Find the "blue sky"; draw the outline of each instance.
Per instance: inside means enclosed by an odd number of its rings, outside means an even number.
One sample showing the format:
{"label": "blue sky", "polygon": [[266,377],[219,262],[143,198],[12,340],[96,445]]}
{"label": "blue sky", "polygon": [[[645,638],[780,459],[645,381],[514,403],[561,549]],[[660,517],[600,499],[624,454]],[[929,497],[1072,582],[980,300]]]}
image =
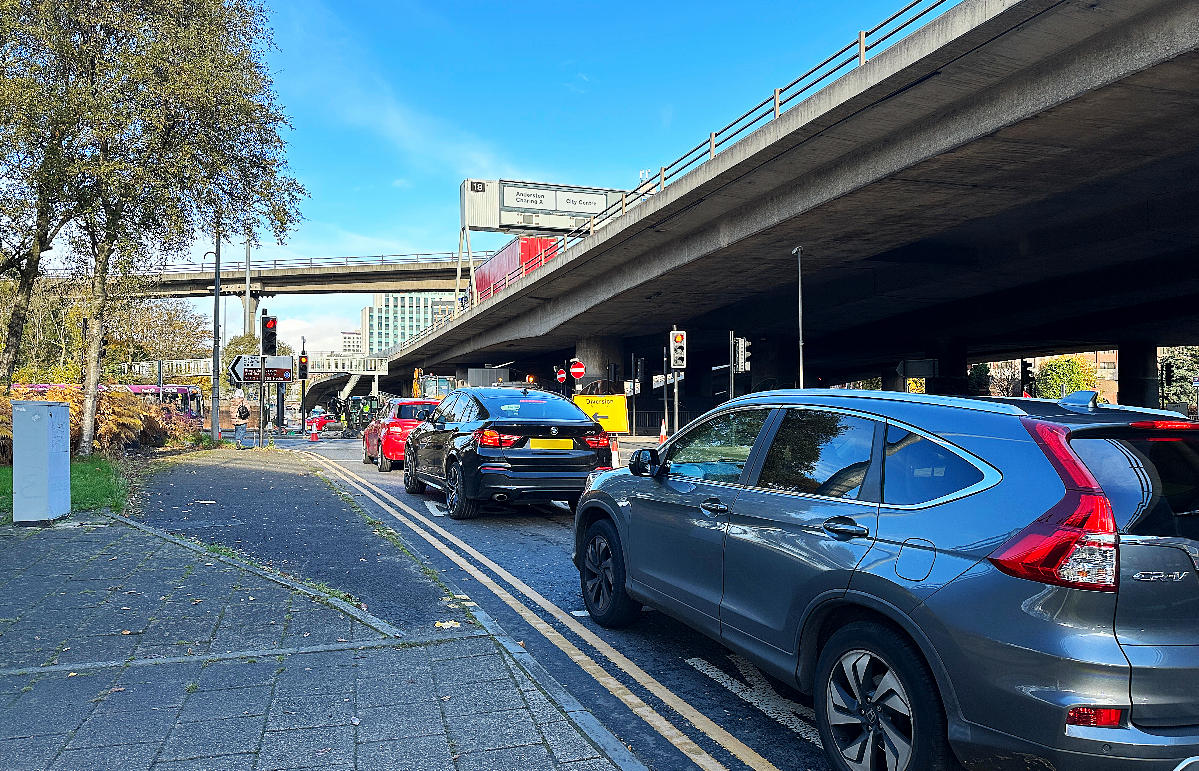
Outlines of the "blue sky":
{"label": "blue sky", "polygon": [[[756,103],[898,9],[902,0],[859,0],[855,2],[633,3],[320,2],[316,0],[275,1],[272,18],[278,50],[269,55],[277,92],[295,127],[288,135],[290,165],[311,196],[301,204],[305,219],[284,245],[264,244],[253,259],[453,251],[457,245],[459,185],[464,178],[503,178],[620,188],[636,186],[639,171],[665,165]],[[368,294],[270,297],[263,304],[280,318],[281,336],[296,346],[305,334],[310,351],[338,347],[340,330],[357,328]],[[498,234],[474,234],[475,248],[496,248],[508,239]],[[241,332],[241,302],[227,300],[229,330]],[[225,247],[240,259],[240,244]],[[196,301],[209,314],[212,303]]]}

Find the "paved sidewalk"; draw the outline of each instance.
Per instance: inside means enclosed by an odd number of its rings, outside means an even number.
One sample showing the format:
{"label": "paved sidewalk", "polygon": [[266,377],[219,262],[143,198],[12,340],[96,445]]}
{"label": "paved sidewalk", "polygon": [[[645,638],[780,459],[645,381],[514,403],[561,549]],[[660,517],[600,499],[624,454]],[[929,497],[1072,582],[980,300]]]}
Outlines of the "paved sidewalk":
{"label": "paved sidewalk", "polygon": [[[494,638],[470,623],[450,624],[436,640],[423,628],[419,643],[392,636],[396,629],[365,614],[342,612],[300,590],[115,520],[96,517],[43,529],[0,527],[0,769],[73,771],[351,769],[405,770],[542,769],[609,771],[615,767]],[[445,597],[442,618],[467,618],[457,598]]]}

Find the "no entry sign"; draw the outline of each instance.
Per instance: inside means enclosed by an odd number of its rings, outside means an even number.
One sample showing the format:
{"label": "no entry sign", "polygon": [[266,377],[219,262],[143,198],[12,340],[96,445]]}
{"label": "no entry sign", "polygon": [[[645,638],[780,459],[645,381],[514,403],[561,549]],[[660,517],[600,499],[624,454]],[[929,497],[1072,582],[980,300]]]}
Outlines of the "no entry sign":
{"label": "no entry sign", "polygon": [[570,368],[570,373],[573,378],[580,379],[585,376],[586,372],[585,365],[580,361],[575,361]]}
{"label": "no entry sign", "polygon": [[561,383],[565,383],[567,378],[567,374],[565,370],[561,369],[556,370],[556,378],[557,382]]}

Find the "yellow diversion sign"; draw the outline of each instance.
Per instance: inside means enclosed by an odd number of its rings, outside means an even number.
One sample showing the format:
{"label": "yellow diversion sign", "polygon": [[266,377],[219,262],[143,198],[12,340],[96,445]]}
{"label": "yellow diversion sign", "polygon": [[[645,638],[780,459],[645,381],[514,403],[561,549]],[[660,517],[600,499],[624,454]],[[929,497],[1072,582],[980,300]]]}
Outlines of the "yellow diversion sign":
{"label": "yellow diversion sign", "polygon": [[612,433],[629,433],[627,399],[624,395],[575,395],[572,400],[589,416],[601,425],[605,431]]}

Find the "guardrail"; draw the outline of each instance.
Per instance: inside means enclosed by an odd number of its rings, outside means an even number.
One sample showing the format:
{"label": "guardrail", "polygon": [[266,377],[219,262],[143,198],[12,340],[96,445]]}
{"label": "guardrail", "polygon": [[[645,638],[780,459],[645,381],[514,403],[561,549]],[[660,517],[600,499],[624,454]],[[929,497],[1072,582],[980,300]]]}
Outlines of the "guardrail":
{"label": "guardrail", "polygon": [[[179,376],[211,376],[212,364],[212,358],[172,360],[162,360],[164,378]],[[157,377],[158,360],[123,363],[120,367],[121,374],[125,375],[132,374],[144,377]]]}
{"label": "guardrail", "polygon": [[[663,192],[668,184],[696,166],[715,159],[735,139],[749,130],[779,118],[782,113],[799,105],[791,103],[822,85],[827,85],[852,70],[865,64],[872,52],[877,53],[905,38],[895,36],[938,9],[952,7],[963,0],[914,0],[870,30],[860,31],[857,38],[783,87],[774,89],[772,94],[724,127],[709,134],[708,138],[669,164],[661,167],[656,179],[649,179],[630,192],[622,194],[621,201],[590,217],[586,225],[568,232],[529,263],[538,267],[638,205]],[[534,270],[523,265],[476,298],[476,302],[493,297],[501,290]],[[410,339],[404,347],[411,347],[453,321],[449,319],[439,324],[432,325]]]}
{"label": "guardrail", "polygon": [[[351,256],[341,257],[302,257],[275,259],[250,259],[250,271],[275,269],[341,267],[381,265],[416,264],[427,262],[442,262],[457,261],[458,252],[436,252],[432,253]],[[176,273],[212,272],[215,268],[215,261],[171,261],[158,266],[153,266],[134,271],[135,275],[149,276]],[[244,271],[247,263],[243,260],[221,261],[221,271]],[[78,272],[71,268],[47,268],[43,273],[54,276],[73,276]],[[492,250],[473,253],[476,264],[493,256]],[[464,277],[467,270],[464,266]]]}

